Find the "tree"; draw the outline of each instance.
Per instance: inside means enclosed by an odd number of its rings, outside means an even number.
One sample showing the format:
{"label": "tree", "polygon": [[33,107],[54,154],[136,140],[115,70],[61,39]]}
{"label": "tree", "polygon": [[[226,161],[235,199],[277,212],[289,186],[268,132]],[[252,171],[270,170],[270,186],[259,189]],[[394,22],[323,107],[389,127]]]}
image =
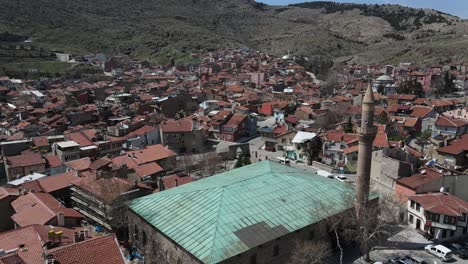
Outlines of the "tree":
{"label": "tree", "polygon": [[313,139],[306,142],[306,146],[305,153],[308,163],[308,165],[312,165],[313,161],[319,161],[321,150],[322,152],[322,142],[321,138],[317,136],[317,137]]}
{"label": "tree", "polygon": [[424,92],[422,84],[417,81],[416,79],[412,79],[412,80],[402,82],[400,86],[398,87],[397,92],[400,94],[411,94],[415,95],[419,97],[423,97],[424,96]]}
{"label": "tree", "polygon": [[329,73],[325,82],[321,88],[321,94],[324,96],[328,96],[333,94],[337,85],[337,75],[335,72],[331,72],[330,75]]}
{"label": "tree", "polygon": [[387,124],[390,120],[388,115],[387,112],[383,111],[375,117],[376,121],[380,124]]}
{"label": "tree", "polygon": [[453,75],[447,71],[444,75],[444,90],[445,94],[449,94],[454,92],[456,91],[454,81],[455,79]]}
{"label": "tree", "polygon": [[295,242],[295,249],[292,254],[290,259],[289,264],[320,264],[324,262],[331,254],[331,249],[329,244],[325,241],[313,241],[299,240]]}
{"label": "tree", "polygon": [[426,145],[430,142],[430,139],[432,135],[432,131],[429,129],[425,129],[427,130],[422,131],[418,138],[419,143],[421,146],[421,151],[424,155],[424,149]]}
{"label": "tree", "polygon": [[351,116],[349,116],[348,119],[347,123],[344,126],[344,132],[347,133],[354,133],[354,126],[352,122]]}
{"label": "tree", "polygon": [[384,94],[385,90],[385,88],[383,84],[379,84],[379,86],[377,88],[378,93],[380,94]]}

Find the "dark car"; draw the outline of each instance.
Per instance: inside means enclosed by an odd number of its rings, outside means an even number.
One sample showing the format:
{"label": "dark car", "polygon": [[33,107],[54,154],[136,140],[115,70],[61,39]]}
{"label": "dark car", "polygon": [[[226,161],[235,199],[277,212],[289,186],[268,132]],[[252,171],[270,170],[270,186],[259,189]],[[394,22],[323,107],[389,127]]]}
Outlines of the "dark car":
{"label": "dark car", "polygon": [[457,255],[461,258],[464,259],[468,258],[468,250],[461,245],[462,244],[456,243],[450,243],[446,245],[449,249],[451,249],[453,253]]}
{"label": "dark car", "polygon": [[399,259],[406,264],[427,264],[427,262],[421,258],[414,256],[408,255],[403,258]]}

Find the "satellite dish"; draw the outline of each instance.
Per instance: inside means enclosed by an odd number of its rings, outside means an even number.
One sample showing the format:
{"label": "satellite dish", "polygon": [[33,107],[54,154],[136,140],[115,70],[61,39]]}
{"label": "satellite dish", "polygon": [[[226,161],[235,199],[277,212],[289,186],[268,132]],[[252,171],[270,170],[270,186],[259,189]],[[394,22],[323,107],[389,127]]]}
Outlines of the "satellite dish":
{"label": "satellite dish", "polygon": [[444,187],[441,187],[440,190],[441,193],[444,193]]}

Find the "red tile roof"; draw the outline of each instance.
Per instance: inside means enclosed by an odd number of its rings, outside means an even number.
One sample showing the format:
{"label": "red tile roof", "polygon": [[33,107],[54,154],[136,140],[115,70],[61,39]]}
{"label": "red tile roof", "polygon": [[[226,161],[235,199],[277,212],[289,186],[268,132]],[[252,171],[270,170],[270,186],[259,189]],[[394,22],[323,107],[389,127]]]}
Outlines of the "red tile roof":
{"label": "red tile roof", "polygon": [[192,132],[193,128],[193,126],[192,121],[188,120],[176,120],[178,121],[172,120],[168,120],[163,122],[160,126],[162,132],[170,133],[181,132]]}
{"label": "red tile roof", "polygon": [[[193,178],[187,175],[171,175],[169,176],[163,177],[162,180],[166,189],[174,188],[174,187],[189,183],[193,181],[194,181]],[[177,184],[176,182],[177,180]]]}
{"label": "red tile roof", "polygon": [[16,213],[11,217],[15,223],[21,227],[34,224],[46,224],[59,214],[58,213],[62,212],[66,218],[84,218],[82,215],[73,209],[67,208],[52,196],[46,193],[30,193],[19,197],[10,204],[12,206]]}
{"label": "red tile roof", "polygon": [[239,125],[241,123],[246,119],[246,115],[244,115],[236,114],[232,116],[225,125],[226,126],[231,127],[235,127]]}
{"label": "red tile roof", "polygon": [[47,137],[43,136],[45,137],[36,137],[32,138],[32,141],[34,145],[38,147],[49,146],[49,143]]}
{"label": "red tile roof", "polygon": [[37,153],[29,152],[25,152],[20,155],[7,157],[6,158],[9,163],[9,167],[13,168],[18,167],[25,167],[43,164],[45,164],[45,161],[41,154]]}
{"label": "red tile roof", "polygon": [[79,144],[81,148],[82,147],[89,146],[93,145],[93,142],[87,137],[85,133],[81,133],[84,131],[80,131],[78,132],[72,133],[65,135],[65,138],[70,141],[73,141]]}
{"label": "red tile roof", "polygon": [[111,163],[111,160],[108,158],[104,157],[102,158],[101,158],[92,162],[90,166],[91,169],[97,170]]}
{"label": "red tile roof", "polygon": [[43,242],[38,234],[37,235],[36,226],[32,225],[34,226],[30,226],[9,231],[0,233],[0,249],[10,250],[15,249],[20,247],[20,245],[24,245],[24,249],[19,249],[17,253],[21,260],[28,264],[44,264],[45,262],[42,256],[43,254]]}
{"label": "red tile roof", "polygon": [[58,156],[59,155],[51,155],[47,156],[44,156],[45,160],[46,158],[47,165],[48,167],[53,168],[59,167],[63,165],[62,162]]}
{"label": "red tile roof", "polygon": [[139,165],[151,162],[156,162],[167,158],[176,156],[177,154],[173,151],[167,148],[160,144],[156,145],[152,145],[145,148],[145,149],[127,152],[125,155],[119,156],[112,159],[112,163],[118,165],[127,164],[129,168],[132,168],[129,159],[134,161],[138,165]]}
{"label": "red tile roof", "polygon": [[19,194],[18,190],[14,188],[0,187],[0,200],[1,200],[8,197],[13,196],[19,196]]}
{"label": "red tile roof", "polygon": [[377,133],[377,134],[373,142],[373,146],[379,148],[385,148],[389,147],[389,145],[387,135],[386,133]]}
{"label": "red tile roof", "polygon": [[111,202],[122,193],[134,189],[135,184],[126,179],[113,177],[111,178],[104,178],[96,179],[92,177],[85,178],[80,178],[73,182],[74,185],[86,191],[107,202]]}
{"label": "red tile roof", "polygon": [[437,149],[438,152],[454,155],[457,155],[465,151],[468,151],[468,134],[464,134],[466,135],[463,135],[458,139],[451,141],[447,146],[443,147]]}
{"label": "red tile roof", "polygon": [[273,107],[271,103],[270,102],[266,102],[265,104],[264,102],[259,110],[259,113],[269,116],[272,116],[273,114]]}
{"label": "red tile roof", "polygon": [[134,167],[134,169],[136,173],[140,178],[144,178],[144,177],[153,175],[163,171],[165,170],[159,165],[155,162],[150,162],[152,163],[148,163]]}
{"label": "red tile roof", "polygon": [[462,213],[468,214],[468,202],[466,202],[460,198],[451,194],[445,193],[428,193],[409,197],[409,199],[419,203],[425,210],[430,212],[457,217],[462,215]]}
{"label": "red tile roof", "polygon": [[427,116],[432,110],[433,112],[433,108],[425,106],[413,106],[412,111],[409,115],[409,116],[414,117],[423,118]]}
{"label": "red tile roof", "polygon": [[38,181],[41,188],[44,192],[49,193],[59,190],[67,188],[71,186],[72,186],[72,182],[78,179],[78,175],[76,171],[68,171],[70,172],[66,172],[42,178],[37,180]]}
{"label": "red tile roof", "polygon": [[80,171],[89,169],[91,164],[91,161],[89,157],[79,159],[70,161],[65,163],[66,166],[71,169],[76,171]]}
{"label": "red tile roof", "polygon": [[456,127],[467,126],[468,124],[466,121],[458,119],[446,117],[442,115],[439,115],[435,123],[435,125],[440,126],[452,127]]}
{"label": "red tile roof", "polygon": [[79,263],[94,264],[112,263],[113,264],[124,264],[126,263],[115,235],[110,235],[108,236],[100,237],[57,248],[47,251],[47,254],[51,254],[56,262],[62,264],[75,264]]}
{"label": "red tile roof", "polygon": [[415,190],[421,186],[432,181],[441,177],[442,177],[442,174],[431,168],[424,168],[424,173],[421,173],[415,174],[409,177],[403,177],[395,181],[399,184],[410,188],[414,190]]}

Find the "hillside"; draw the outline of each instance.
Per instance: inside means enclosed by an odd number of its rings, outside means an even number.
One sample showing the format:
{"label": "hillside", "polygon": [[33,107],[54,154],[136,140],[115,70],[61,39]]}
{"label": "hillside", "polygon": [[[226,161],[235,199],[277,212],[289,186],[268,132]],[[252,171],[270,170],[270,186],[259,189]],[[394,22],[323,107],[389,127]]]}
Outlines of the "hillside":
{"label": "hillside", "polygon": [[453,59],[468,59],[468,22],[452,16],[431,10],[422,10],[396,6],[343,5],[331,3],[308,3],[292,6],[269,6],[249,0],[141,0],[137,2],[129,0],[35,0],[0,0],[2,8],[0,15],[0,31],[20,35],[33,37],[35,48],[75,53],[125,53],[135,58],[168,63],[172,57],[179,62],[189,61],[189,52],[226,47],[246,47],[263,50],[278,55],[284,54],[289,50],[293,53],[307,56],[327,66],[330,59],[376,62],[389,62],[414,59],[423,64]]}

